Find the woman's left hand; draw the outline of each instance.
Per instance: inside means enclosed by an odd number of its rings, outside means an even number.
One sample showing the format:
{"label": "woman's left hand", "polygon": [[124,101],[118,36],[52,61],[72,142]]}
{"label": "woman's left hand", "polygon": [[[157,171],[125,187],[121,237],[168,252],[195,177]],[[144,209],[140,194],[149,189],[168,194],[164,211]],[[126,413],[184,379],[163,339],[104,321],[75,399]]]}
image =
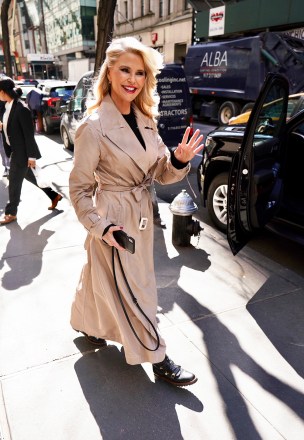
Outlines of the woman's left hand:
{"label": "woman's left hand", "polygon": [[28,159],[28,167],[33,168],[37,167],[36,166],[36,160],[30,159]]}
{"label": "woman's left hand", "polygon": [[188,139],[191,128],[188,126],[185,132],[181,143],[179,143],[174,153],[175,157],[182,163],[186,163],[192,160],[194,156],[202,150],[205,144],[201,144],[204,135],[200,135],[200,130],[196,130],[188,142]]}

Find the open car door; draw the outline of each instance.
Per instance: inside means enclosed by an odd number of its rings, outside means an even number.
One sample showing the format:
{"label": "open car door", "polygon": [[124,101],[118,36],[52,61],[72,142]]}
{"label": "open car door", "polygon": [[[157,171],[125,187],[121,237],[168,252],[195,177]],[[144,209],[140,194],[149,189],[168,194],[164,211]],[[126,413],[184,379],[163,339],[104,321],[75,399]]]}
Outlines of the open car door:
{"label": "open car door", "polygon": [[282,188],[282,181],[280,177],[281,149],[282,137],[285,129],[289,87],[288,82],[284,77],[278,74],[268,74],[247,124],[242,144],[238,152],[234,155],[228,183],[228,214],[227,237],[232,252],[235,256],[258,229],[264,226],[278,210]]}

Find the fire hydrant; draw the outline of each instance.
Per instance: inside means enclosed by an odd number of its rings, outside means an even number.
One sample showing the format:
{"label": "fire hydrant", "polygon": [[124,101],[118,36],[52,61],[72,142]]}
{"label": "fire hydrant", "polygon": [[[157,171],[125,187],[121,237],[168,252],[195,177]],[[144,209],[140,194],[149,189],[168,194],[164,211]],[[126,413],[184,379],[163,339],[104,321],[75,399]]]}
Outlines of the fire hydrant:
{"label": "fire hydrant", "polygon": [[172,243],[177,246],[189,246],[190,242],[191,236],[198,236],[202,229],[200,225],[199,221],[192,219],[192,214],[198,210],[197,206],[189,195],[186,190],[182,190],[182,192],[178,195],[175,198],[170,205],[169,208],[173,215],[172,239]]}

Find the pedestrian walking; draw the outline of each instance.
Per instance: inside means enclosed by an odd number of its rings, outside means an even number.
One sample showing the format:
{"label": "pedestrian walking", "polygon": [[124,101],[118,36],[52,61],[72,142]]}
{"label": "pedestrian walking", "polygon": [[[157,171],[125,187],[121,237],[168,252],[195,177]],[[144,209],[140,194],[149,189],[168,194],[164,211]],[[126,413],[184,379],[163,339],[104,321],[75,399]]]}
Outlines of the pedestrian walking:
{"label": "pedestrian walking", "polygon": [[[153,211],[149,188],[154,179],[162,184],[171,183],[183,179],[190,169],[189,161],[203,148],[198,129],[189,140],[190,127],[186,129],[183,139],[174,152],[169,152],[158,134],[155,118],[157,106],[155,100],[156,76],[162,66],[162,57],[159,52],[144,45],[132,36],[115,40],[109,45],[96,85],[96,103],[89,108],[89,114],[78,128],[75,140],[74,165],[70,175],[70,196],[78,218],[88,232],[85,247],[87,254],[87,262],[83,269],[72,308],[71,324],[74,329],[83,333],[89,341],[104,348],[107,339],[123,344],[127,364],[153,363],[154,375],[176,386],[185,386],[197,382],[195,374],[187,371],[172,361],[167,354],[166,345],[157,328],[157,293],[153,257]],[[121,231],[127,233],[126,242],[121,241]],[[93,199],[95,180],[98,185]],[[124,246],[132,252],[125,251]],[[135,241],[135,252],[132,248]]]}
{"label": "pedestrian walking", "polygon": [[[23,180],[25,179],[32,183],[38,187],[37,181],[32,170],[36,165],[36,160],[42,157],[34,137],[34,131],[32,123],[30,110],[19,100],[20,94],[16,91],[14,82],[10,79],[4,79],[0,81],[0,100],[6,102],[2,121],[0,124],[0,128],[3,132],[3,137],[4,147],[6,154],[10,159],[9,182],[9,200],[5,208],[5,215],[0,221],[0,225],[8,224],[17,219],[17,211],[20,199]],[[51,199],[52,203],[48,209],[52,210],[55,209],[62,196],[49,187],[40,189]]]}
{"label": "pedestrian walking", "polygon": [[34,128],[38,133],[43,131],[42,116],[42,101],[43,95],[41,91],[39,89],[35,88],[35,89],[30,90],[26,97],[26,102],[32,114]]}

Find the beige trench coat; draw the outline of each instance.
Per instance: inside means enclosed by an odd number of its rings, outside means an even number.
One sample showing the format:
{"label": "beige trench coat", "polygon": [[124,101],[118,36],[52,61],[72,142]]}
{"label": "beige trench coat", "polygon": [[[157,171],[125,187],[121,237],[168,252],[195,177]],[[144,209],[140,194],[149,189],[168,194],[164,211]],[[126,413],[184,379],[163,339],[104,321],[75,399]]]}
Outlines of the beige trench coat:
{"label": "beige trench coat", "polygon": [[[72,306],[71,323],[73,328],[94,336],[118,342],[123,345],[127,363],[138,364],[145,362],[157,363],[164,359],[166,349],[164,340],[160,337],[160,346],[157,351],[149,351],[142,347],[132,332],[124,314],[115,289],[112,266],[112,248],[101,239],[106,226],[112,224],[123,226],[126,233],[135,239],[136,253],[120,252],[122,264],[130,286],[139,304],[156,328],[157,296],[153,257],[153,213],[151,199],[146,185],[154,179],[163,184],[170,183],[181,180],[190,169],[190,165],[180,170],[173,167],[170,161],[170,154],[158,134],[154,122],[134,107],[139,129],[146,146],[145,150],[108,95],[103,101],[99,109],[85,120],[77,130],[75,142],[74,164],[70,177],[70,197],[79,220],[88,231],[85,247],[87,254],[87,262],[82,271],[74,302]],[[156,348],[156,338],[148,323],[135,306],[126,287],[116,263],[116,274],[120,290],[130,319],[140,339],[150,348]],[[148,224],[146,230],[139,230],[141,217],[148,217]],[[94,198],[93,193],[96,178],[99,185]]]}

